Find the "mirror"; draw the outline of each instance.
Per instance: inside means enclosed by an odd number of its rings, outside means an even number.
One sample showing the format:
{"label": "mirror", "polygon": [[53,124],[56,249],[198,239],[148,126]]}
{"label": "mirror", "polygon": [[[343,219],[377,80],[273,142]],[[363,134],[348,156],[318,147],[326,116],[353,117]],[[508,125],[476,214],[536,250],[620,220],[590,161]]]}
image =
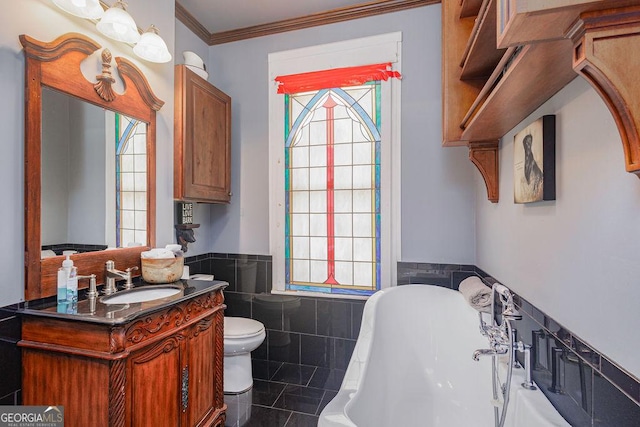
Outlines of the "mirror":
{"label": "mirror", "polygon": [[[155,151],[156,113],[164,103],[155,96],[142,72],[130,61],[116,56],[114,65],[108,49],[101,50],[101,71],[92,82],[85,79],[80,67],[82,62],[102,47],[82,34],[68,33],[50,42],[42,42],[25,35],[20,36],[26,60],[25,125],[25,300],[56,295],[56,272],[65,256],[59,255],[41,259],[43,245],[69,244],[119,248],[78,253],[71,256],[81,275],[96,274],[99,283],[104,283],[104,262],[114,260],[118,268],[140,266],[140,252],[155,245]],[[133,158],[117,161],[108,140],[115,143],[116,129],[124,128],[126,134],[133,137]],[[124,93],[117,93],[113,88],[112,66],[124,84]],[[129,234],[121,232],[117,237],[116,230],[132,223],[139,230]],[[131,161],[145,176],[134,184]],[[125,198],[135,207],[133,214],[122,209]],[[145,189],[139,194],[125,194],[131,187]],[[66,125],[83,121],[82,127],[70,127]],[[97,122],[88,122],[88,116],[98,117]],[[66,111],[58,111],[56,105],[65,105]]]}
{"label": "mirror", "polygon": [[88,252],[110,248],[140,246],[146,244],[146,180],[146,123],[119,113],[114,112],[60,92],[44,87],[42,91],[42,147],[41,234],[43,257],[61,255],[65,252]]}

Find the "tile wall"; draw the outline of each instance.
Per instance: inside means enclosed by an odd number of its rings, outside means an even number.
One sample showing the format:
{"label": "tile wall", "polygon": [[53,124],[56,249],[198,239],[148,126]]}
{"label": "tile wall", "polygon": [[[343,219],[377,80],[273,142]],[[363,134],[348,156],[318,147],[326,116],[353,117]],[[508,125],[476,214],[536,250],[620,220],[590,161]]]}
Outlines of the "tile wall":
{"label": "tile wall", "polygon": [[[267,331],[265,342],[253,353],[255,370],[268,370],[270,366],[299,365],[287,375],[305,375],[307,371],[322,372],[322,378],[318,377],[318,387],[336,387],[329,384],[333,378],[340,378],[348,363],[358,335],[364,304],[363,300],[354,300],[270,295],[272,263],[271,256],[226,254],[214,253],[187,258],[191,274],[201,273],[212,274],[230,284],[226,291],[227,315],[255,318],[265,324]],[[532,346],[534,380],[572,426],[606,426],[619,427],[640,425],[640,381],[626,372],[595,349],[524,299],[516,295],[516,303],[523,317],[516,325],[518,339]],[[14,311],[27,303],[0,308],[0,405],[21,404],[21,362],[19,349],[16,345],[20,338],[20,320]],[[399,285],[422,283],[457,289],[462,280],[473,275],[480,276],[488,285],[496,280],[474,265],[460,265],[399,262],[397,267]]]}
{"label": "tile wall", "polygon": [[[518,339],[532,346],[533,379],[547,397],[572,426],[640,426],[640,382],[576,336],[522,298],[517,298],[517,304],[523,319],[516,322]],[[521,352],[518,359],[523,363]]]}
{"label": "tile wall", "polygon": [[254,359],[272,362],[281,362],[306,366],[342,370],[346,369],[358,335],[365,300],[360,300],[270,295],[272,269],[271,256],[224,254],[215,253],[210,255],[199,256],[187,262],[190,267],[190,274],[201,273],[214,274],[216,279],[227,281],[230,285],[225,291],[226,315],[253,318],[260,321],[265,325],[267,336],[263,344],[252,354]]}

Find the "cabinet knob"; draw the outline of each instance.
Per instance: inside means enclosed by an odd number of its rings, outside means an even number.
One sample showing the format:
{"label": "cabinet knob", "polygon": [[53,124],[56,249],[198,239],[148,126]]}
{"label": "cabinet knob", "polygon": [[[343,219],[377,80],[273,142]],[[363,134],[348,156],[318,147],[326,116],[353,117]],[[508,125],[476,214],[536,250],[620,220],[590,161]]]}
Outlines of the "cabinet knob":
{"label": "cabinet knob", "polygon": [[233,194],[231,191],[227,194],[230,196],[234,195]]}

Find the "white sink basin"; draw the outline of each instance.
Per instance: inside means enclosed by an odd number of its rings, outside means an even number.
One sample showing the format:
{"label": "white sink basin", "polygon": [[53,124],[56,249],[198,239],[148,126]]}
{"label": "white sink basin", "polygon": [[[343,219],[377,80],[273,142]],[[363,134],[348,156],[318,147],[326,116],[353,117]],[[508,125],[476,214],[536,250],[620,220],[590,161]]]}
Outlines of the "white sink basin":
{"label": "white sink basin", "polygon": [[178,294],[182,289],[172,286],[155,286],[146,288],[144,287],[120,292],[113,295],[102,297],[101,302],[105,304],[124,304],[145,302],[169,297]]}

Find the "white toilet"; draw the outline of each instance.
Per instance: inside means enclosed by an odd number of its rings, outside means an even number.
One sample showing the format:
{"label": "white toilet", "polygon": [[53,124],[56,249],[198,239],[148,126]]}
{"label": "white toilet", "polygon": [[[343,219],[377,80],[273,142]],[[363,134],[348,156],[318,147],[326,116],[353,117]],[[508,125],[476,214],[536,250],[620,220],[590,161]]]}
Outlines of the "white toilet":
{"label": "white toilet", "polygon": [[253,384],[251,358],[250,352],[259,347],[264,340],[266,335],[264,326],[261,322],[252,319],[237,317],[228,317],[224,316],[224,393],[240,393],[245,392],[251,388]]}

